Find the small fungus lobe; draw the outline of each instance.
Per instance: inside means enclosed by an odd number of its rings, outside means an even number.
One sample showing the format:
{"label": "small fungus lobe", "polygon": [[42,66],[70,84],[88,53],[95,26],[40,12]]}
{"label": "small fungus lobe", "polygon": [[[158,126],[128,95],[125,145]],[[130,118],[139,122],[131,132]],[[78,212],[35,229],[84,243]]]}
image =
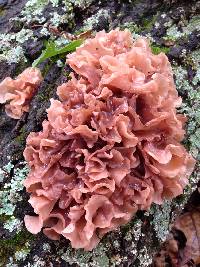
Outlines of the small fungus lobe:
{"label": "small fungus lobe", "polygon": [[15,119],[20,119],[20,118],[24,112],[28,112],[29,108],[29,104],[38,87],[42,80],[42,76],[40,70],[36,68],[28,67],[30,68],[25,69],[17,78],[13,80],[12,78],[8,77],[3,80],[0,84],[0,102],[1,104],[6,103],[5,108],[7,115]]}
{"label": "small fungus lobe", "polygon": [[71,74],[71,79],[57,88],[58,100],[51,99],[51,104],[48,110],[48,120],[43,122],[43,131],[36,133],[31,133],[27,139],[27,145],[23,155],[29,164],[31,170],[24,183],[27,191],[31,194],[29,201],[37,216],[25,215],[25,223],[28,230],[36,235],[43,227],[43,232],[50,238],[56,240],[63,236],[71,241],[72,247],[92,250],[106,233],[130,221],[138,210],[147,210],[153,202],[161,205],[164,199],[171,199],[181,194],[193,169],[195,161],[180,143],[184,137],[183,126],[186,120],[184,116],[176,113],[176,108],[182,104],[175,87],[171,67],[166,54],[153,55],[146,39],[133,40],[129,31],[121,31],[117,29],[107,33],[103,31],[96,34],[95,38],[89,39],[73,53],[68,55],[67,62],[77,75]]}

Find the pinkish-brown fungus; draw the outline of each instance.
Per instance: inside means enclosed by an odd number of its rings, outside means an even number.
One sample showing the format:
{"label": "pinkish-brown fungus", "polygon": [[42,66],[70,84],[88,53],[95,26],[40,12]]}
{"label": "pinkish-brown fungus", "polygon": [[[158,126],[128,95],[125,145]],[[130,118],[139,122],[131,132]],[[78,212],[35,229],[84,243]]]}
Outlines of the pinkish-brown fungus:
{"label": "pinkish-brown fungus", "polygon": [[15,119],[20,119],[23,113],[28,111],[29,109],[29,103],[36,91],[43,78],[39,69],[30,67],[30,68],[25,69],[17,78],[13,80],[12,78],[8,77],[3,80],[0,84],[0,102],[1,104],[6,103],[5,108],[7,115]]}
{"label": "pinkish-brown fungus", "polygon": [[105,234],[123,224],[129,222],[137,210],[146,210],[151,206],[152,202],[160,204],[166,199],[170,199],[182,193],[194,166],[194,160],[180,143],[184,136],[183,124],[186,120],[183,115],[176,114],[176,108],[180,106],[181,100],[178,96],[174,83],[170,64],[165,54],[153,55],[146,39],[140,39],[134,42],[129,31],[114,30],[108,33],[102,32],[97,33],[95,38],[86,40],[84,44],[68,57],[67,62],[78,75],[78,80],[72,73],[71,80],[58,87],[57,91],[60,101],[52,99],[48,114],[48,120],[43,122],[43,131],[29,134],[24,155],[31,168],[30,174],[25,181],[25,187],[31,195],[29,201],[37,216],[25,216],[25,223],[28,230],[36,235],[43,227],[44,232],[50,239],[58,239],[62,235],[71,241],[72,247],[90,250],[94,248]]}

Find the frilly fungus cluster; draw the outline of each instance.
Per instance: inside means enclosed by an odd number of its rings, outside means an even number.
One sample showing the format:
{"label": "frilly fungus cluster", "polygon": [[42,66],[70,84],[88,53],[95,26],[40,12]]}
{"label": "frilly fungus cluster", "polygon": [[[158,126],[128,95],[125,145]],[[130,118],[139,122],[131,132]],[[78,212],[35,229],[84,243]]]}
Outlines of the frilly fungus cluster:
{"label": "frilly fungus cluster", "polygon": [[43,231],[49,238],[57,240],[62,235],[71,241],[72,247],[90,250],[94,248],[105,234],[123,224],[129,222],[137,210],[144,210],[149,208],[153,202],[159,204],[165,199],[170,199],[182,193],[194,166],[194,160],[180,143],[184,136],[183,125],[186,119],[183,115],[176,114],[176,108],[180,106],[181,100],[178,96],[174,83],[170,64],[165,54],[153,55],[145,38],[133,42],[129,31],[114,30],[108,33],[102,32],[97,33],[95,38],[86,40],[84,44],[68,57],[67,62],[75,72],[69,81],[58,87],[57,91],[60,101],[52,99],[50,107],[47,111],[49,119],[43,122],[43,130],[38,133],[30,133],[24,155],[31,168],[31,172],[25,181],[25,187],[31,195],[29,201],[37,216],[26,215],[25,222],[27,229],[36,235],[43,227]]}
{"label": "frilly fungus cluster", "polygon": [[8,77],[3,80],[0,84],[0,102],[1,104],[6,103],[5,108],[7,115],[15,119],[19,119],[22,115],[23,113],[28,111],[29,109],[29,103],[35,93],[35,92],[42,80],[42,76],[38,68],[29,68],[25,69],[17,78],[13,80],[12,78]]}

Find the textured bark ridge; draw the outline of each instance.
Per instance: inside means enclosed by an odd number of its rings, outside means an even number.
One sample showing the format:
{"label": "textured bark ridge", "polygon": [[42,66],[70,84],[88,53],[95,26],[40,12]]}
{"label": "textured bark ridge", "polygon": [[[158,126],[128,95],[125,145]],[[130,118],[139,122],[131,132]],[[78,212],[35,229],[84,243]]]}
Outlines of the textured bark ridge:
{"label": "textured bark ridge", "polygon": [[[104,29],[109,30],[118,27],[122,29],[128,28],[136,39],[139,36],[145,36],[149,38],[154,53],[165,52],[168,56],[173,67],[177,88],[183,99],[183,103],[180,109],[181,113],[188,115],[187,134],[184,142],[186,147],[195,158],[199,161],[200,135],[199,122],[200,96],[200,73],[199,69],[200,53],[200,1],[172,1],[147,0],[113,1],[74,0],[68,1],[48,0],[10,1],[2,0],[0,4],[0,81],[7,76],[15,77],[26,67],[31,65],[41,52],[44,47],[45,40],[53,40],[59,45],[66,45],[66,39],[62,36],[61,32],[78,34],[89,29],[96,31]],[[29,113],[25,113],[20,120],[15,120],[8,117],[5,112],[4,105],[0,105],[0,240],[0,266],[103,266],[151,266],[152,258],[168,234],[169,228],[174,219],[181,211],[195,189],[198,180],[199,167],[198,163],[194,172],[190,178],[190,185],[185,189],[185,193],[171,202],[165,202],[162,206],[154,205],[148,212],[138,212],[136,217],[127,225],[105,236],[97,248],[90,252],[84,252],[80,250],[73,250],[64,238],[59,241],[52,241],[45,237],[42,233],[35,236],[28,233],[24,227],[23,220],[25,214],[34,214],[28,202],[28,196],[25,192],[22,183],[28,172],[27,167],[22,155],[25,145],[26,138],[31,131],[37,131],[41,130],[42,121],[46,118],[46,110],[50,104],[49,98],[56,98],[56,89],[63,81],[67,81],[70,70],[64,65],[65,59],[61,57],[56,57],[40,64],[44,79],[38,91],[32,100]]]}

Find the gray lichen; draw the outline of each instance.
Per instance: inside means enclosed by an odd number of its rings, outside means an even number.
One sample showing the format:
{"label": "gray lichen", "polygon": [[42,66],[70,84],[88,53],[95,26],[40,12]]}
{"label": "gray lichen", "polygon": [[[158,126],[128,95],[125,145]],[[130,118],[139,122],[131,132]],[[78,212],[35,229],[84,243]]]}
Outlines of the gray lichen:
{"label": "gray lichen", "polygon": [[174,73],[176,77],[176,83],[177,89],[181,94],[185,93],[187,94],[187,98],[183,103],[180,109],[180,112],[184,114],[188,117],[187,129],[187,133],[189,137],[186,143],[189,147],[189,149],[192,154],[197,160],[200,159],[200,125],[200,87],[195,88],[196,82],[199,78],[197,78],[198,76],[198,71],[196,74],[191,84],[188,80],[188,74],[187,69],[181,66],[174,66],[173,69]]}
{"label": "gray lichen", "polygon": [[[33,257],[33,263],[29,263],[23,267],[46,267],[46,265],[45,261],[36,255]],[[53,267],[50,263],[49,266],[52,266]]]}
{"label": "gray lichen", "polygon": [[[27,40],[35,40],[34,31],[31,27],[35,25],[42,37],[52,40],[56,39],[57,45],[67,44],[68,40],[64,38],[55,38],[49,30],[49,22],[54,26],[58,27],[61,22],[66,24],[68,28],[82,31],[92,28],[100,23],[102,17],[106,19],[111,29],[112,27],[112,14],[108,8],[101,7],[94,13],[85,19],[78,29],[75,26],[75,8],[83,10],[96,2],[89,0],[71,0],[67,1],[49,0],[28,0],[20,15],[10,20],[15,21],[23,22],[24,26],[18,33],[1,34],[0,45],[1,54],[0,59],[9,63],[16,62],[26,61],[23,45]],[[135,266],[140,267],[147,266],[152,262],[150,249],[148,246],[138,245],[145,234],[143,228],[144,221],[136,217],[127,225],[118,229],[115,233],[111,233],[107,235],[93,252],[85,252],[81,250],[74,250],[70,247],[59,249],[59,253],[55,252],[56,256],[67,264],[72,265],[77,265],[81,267],[100,266],[104,267],[109,266],[128,266],[130,259],[138,262]],[[187,132],[185,144],[192,154],[199,160],[200,142],[200,92],[199,88],[200,76],[199,68],[200,58],[200,50],[197,49],[192,52],[188,51],[187,47],[184,48],[179,56],[182,64],[173,62],[173,69],[176,79],[176,85],[180,94],[184,96],[184,101],[179,111],[188,116]],[[18,267],[18,261],[22,261],[29,256],[27,248],[25,244],[30,244],[25,242],[18,248],[15,243],[20,237],[21,242],[25,239],[20,228],[23,218],[18,218],[15,216],[16,202],[22,200],[23,180],[28,172],[27,168],[21,175],[17,170],[18,168],[21,173],[24,166],[16,168],[11,162],[0,170],[0,182],[7,182],[1,189],[0,196],[1,205],[0,212],[4,222],[4,229],[12,233],[19,229],[16,236],[6,244],[7,240],[2,244],[10,249],[10,242],[16,246],[15,252],[10,258],[10,262],[6,266]],[[151,42],[152,49],[156,53],[163,52],[168,53],[172,47],[165,46],[165,41],[172,40],[174,47],[179,39],[187,40],[188,36],[195,30],[199,30],[199,25],[200,17],[196,16],[188,21],[184,20],[179,26],[166,12],[160,15],[161,20],[165,21],[164,25],[160,20],[157,14],[150,19],[142,19],[142,23],[131,20],[119,26],[124,29],[128,28],[136,39],[142,35],[147,37]],[[186,188],[183,195],[177,199],[170,202],[165,202],[162,206],[154,205],[144,216],[151,218],[151,225],[158,240],[164,240],[169,230],[169,223],[176,214],[170,214],[173,206],[180,210],[187,201],[190,194],[196,188],[196,184],[199,179],[199,175],[196,171],[190,178],[190,183]],[[33,254],[30,258],[30,262],[24,266],[31,267],[47,266],[44,258]],[[163,42],[159,42],[151,33],[152,29],[160,30],[163,26],[167,33],[162,38]],[[41,250],[46,253],[52,251],[50,243],[46,242],[41,246]],[[129,248],[124,253],[120,251],[121,239],[128,244]],[[193,70],[194,76],[190,81],[188,77],[188,65]],[[50,6],[50,11],[47,19],[45,12]],[[62,68],[62,61],[59,60],[55,63]],[[138,1],[128,1],[133,5]],[[14,177],[10,173],[14,171]],[[49,266],[53,266],[50,261]],[[122,15],[117,14],[119,18]],[[10,175],[13,179],[9,179]]]}
{"label": "gray lichen", "polygon": [[[41,28],[40,34],[45,37],[49,35],[53,41],[56,38],[48,28],[49,22],[52,26],[56,27],[63,23],[67,23],[70,27],[74,27],[74,8],[72,4],[74,0],[68,1],[62,1],[61,5],[58,0],[29,0],[27,2],[19,15],[10,19],[10,23],[23,23],[24,27],[20,31],[11,33],[6,33],[0,34],[0,61],[6,61],[8,64],[24,62],[27,62],[23,45],[27,40],[31,40],[35,41],[36,39],[33,33],[33,30],[28,28],[31,23],[37,27]],[[49,14],[48,23],[44,15],[45,9],[51,4],[54,8]]]}
{"label": "gray lichen", "polygon": [[13,176],[10,182],[6,182],[0,190],[0,215],[7,216],[8,216],[8,218],[5,222],[5,223],[4,227],[11,232],[15,230],[16,230],[20,231],[21,223],[19,219],[14,217],[14,212],[16,208],[16,203],[18,203],[23,200],[20,194],[23,189],[23,182],[29,171],[28,167],[27,166],[23,161],[21,164],[21,168],[14,168],[14,165],[10,162],[5,166],[1,169],[2,180],[6,180],[9,176],[11,171],[13,172]]}
{"label": "gray lichen", "polygon": [[145,267],[150,266],[152,262],[152,256],[150,256],[148,251],[147,247],[144,246],[142,249],[141,248],[138,254],[138,258],[140,265],[138,266]]}
{"label": "gray lichen", "polygon": [[29,22],[34,21],[40,23],[41,23],[45,21],[45,19],[43,16],[43,11],[45,7],[49,2],[48,0],[39,0],[41,1],[35,0],[28,0],[24,8],[21,12],[21,16],[20,20],[24,22],[29,23]]}
{"label": "gray lichen", "polygon": [[22,60],[27,61],[27,60],[24,54],[24,49],[22,48],[22,44],[31,39],[33,40],[35,39],[33,36],[33,31],[29,29],[23,29],[17,33],[10,33],[4,34],[6,33],[0,34],[0,61],[7,61],[8,64],[14,63],[18,63]]}
{"label": "gray lichen", "polygon": [[100,244],[91,252],[85,252],[82,250],[74,250],[70,248],[64,253],[62,251],[58,252],[61,254],[61,258],[66,262],[71,265],[74,264],[78,264],[78,266],[83,267],[94,267],[92,266],[101,267],[109,267],[109,260],[106,254],[107,248],[108,250],[108,245],[104,244]]}
{"label": "gray lichen", "polygon": [[165,201],[161,206],[159,205],[153,205],[151,208],[149,213],[154,216],[153,217],[151,223],[152,224],[157,236],[160,241],[164,241],[169,231],[170,218],[171,202],[172,201]]}
{"label": "gray lichen", "polygon": [[166,23],[165,26],[170,26],[167,30],[166,35],[164,38],[166,40],[171,40],[175,41],[183,37],[187,37],[192,31],[196,30],[200,30],[200,16],[194,16],[192,19],[184,23],[186,24],[182,27],[182,30],[179,30],[178,26],[175,24],[174,24],[171,26],[171,20],[169,24],[169,21],[167,25]]}
{"label": "gray lichen", "polygon": [[94,26],[98,25],[100,19],[102,16],[105,20],[106,18],[108,19],[110,18],[108,10],[104,9],[100,9],[97,13],[88,18],[84,23],[83,28],[84,31],[93,29]]}
{"label": "gray lichen", "polygon": [[13,216],[12,215],[9,219],[8,218],[4,224],[4,229],[8,230],[10,232],[16,231],[17,233],[21,231],[22,230],[22,226],[23,224],[21,220],[17,218],[16,218]]}
{"label": "gray lichen", "polygon": [[30,253],[30,244],[27,242],[23,248],[19,250],[16,251],[14,256],[16,261],[24,261],[29,253]]}

